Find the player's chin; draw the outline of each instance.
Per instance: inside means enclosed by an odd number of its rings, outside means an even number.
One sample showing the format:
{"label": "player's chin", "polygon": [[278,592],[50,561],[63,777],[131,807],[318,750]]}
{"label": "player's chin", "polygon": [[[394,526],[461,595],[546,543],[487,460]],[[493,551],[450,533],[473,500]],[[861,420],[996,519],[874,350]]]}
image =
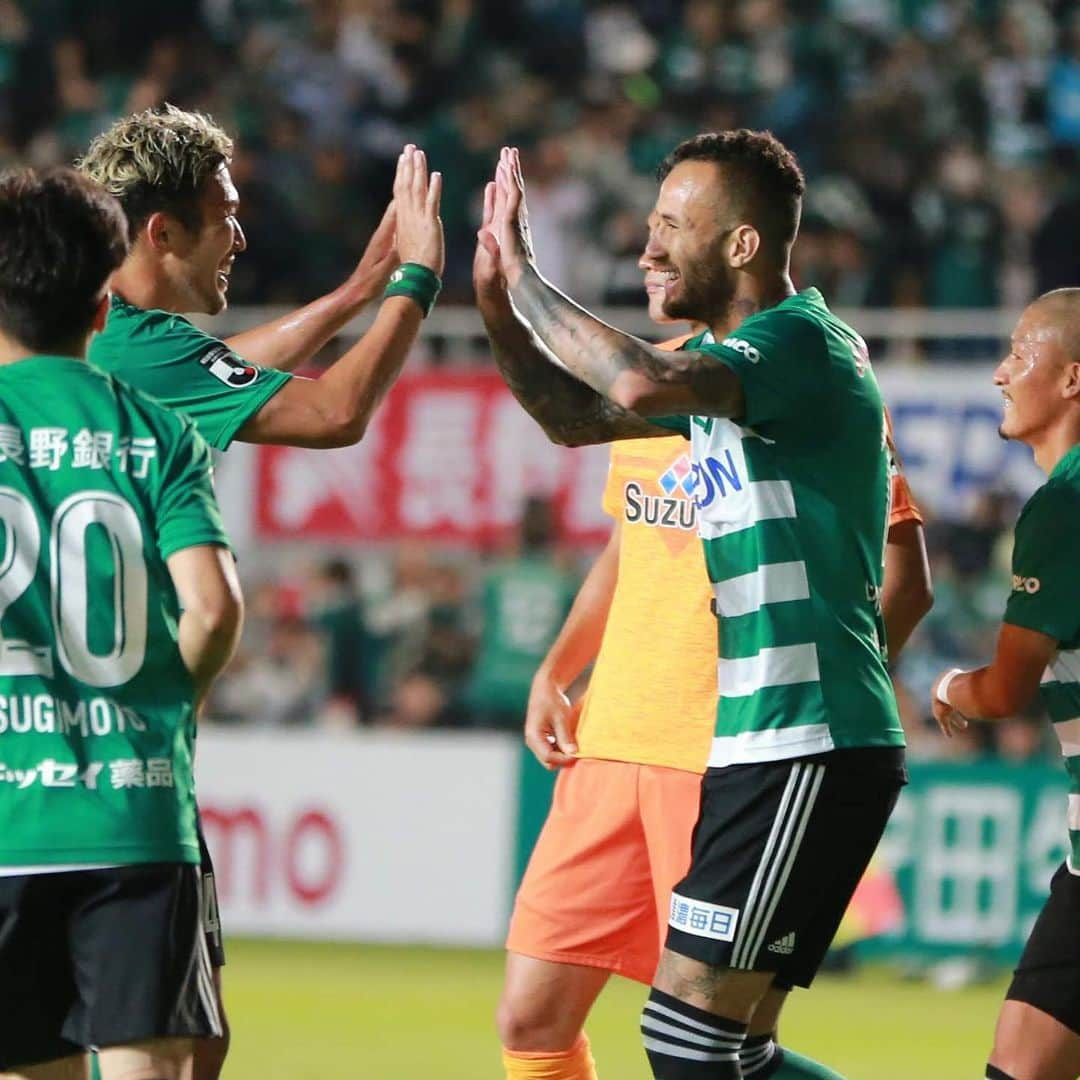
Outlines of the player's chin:
{"label": "player's chin", "polygon": [[657,290],[648,292],[648,314],[650,319],[655,322],[662,323],[666,323],[672,321],[665,309],[665,298],[662,290]]}
{"label": "player's chin", "polygon": [[207,298],[206,313],[209,315],[216,315],[226,310],[228,303],[227,295],[224,289],[219,287]]}

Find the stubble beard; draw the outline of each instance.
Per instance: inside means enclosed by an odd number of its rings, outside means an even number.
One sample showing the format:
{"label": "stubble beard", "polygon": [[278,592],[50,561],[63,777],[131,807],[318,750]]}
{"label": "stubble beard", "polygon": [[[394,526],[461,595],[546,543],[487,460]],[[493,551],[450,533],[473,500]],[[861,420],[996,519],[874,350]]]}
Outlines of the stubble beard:
{"label": "stubble beard", "polygon": [[685,295],[664,304],[664,313],[672,318],[706,324],[711,327],[717,319],[723,319],[735,295],[735,282],[722,271],[714,274],[704,274],[691,281],[684,276]]}

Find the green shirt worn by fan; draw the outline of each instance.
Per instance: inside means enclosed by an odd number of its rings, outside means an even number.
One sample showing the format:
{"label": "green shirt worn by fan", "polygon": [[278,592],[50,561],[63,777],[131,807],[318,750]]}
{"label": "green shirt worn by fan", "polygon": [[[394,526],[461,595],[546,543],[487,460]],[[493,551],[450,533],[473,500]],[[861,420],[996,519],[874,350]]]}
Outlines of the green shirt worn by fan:
{"label": "green shirt worn by fan", "polygon": [[746,406],[738,421],[697,416],[653,419],[654,423],[680,431],[691,441],[699,530],[719,621],[718,712],[709,767],[795,758],[844,748],[905,745],[888,672],[880,599],[890,495],[883,404],[862,338],[829,311],[817,289],[809,289],[747,319],[718,344],[709,331],[687,342],[684,349],[704,351],[739,375]]}
{"label": "green shirt worn by fan", "polygon": [[77,866],[150,862],[199,862],[192,763],[195,722],[192,682],[178,648],[179,603],[165,560],[185,547],[227,543],[212,488],[209,447],[188,421],[80,360],[39,355],[0,368],[0,518],[4,527],[0,570],[0,867]]}

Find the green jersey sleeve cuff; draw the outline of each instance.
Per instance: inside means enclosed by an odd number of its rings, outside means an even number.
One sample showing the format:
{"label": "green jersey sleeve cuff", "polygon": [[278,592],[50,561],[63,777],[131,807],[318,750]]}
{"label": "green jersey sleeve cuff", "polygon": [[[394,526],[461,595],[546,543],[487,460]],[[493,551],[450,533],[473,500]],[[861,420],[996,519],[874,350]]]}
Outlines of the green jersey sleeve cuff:
{"label": "green jersey sleeve cuff", "polygon": [[172,537],[159,543],[159,551],[163,559],[167,559],[178,552],[200,546],[215,546],[222,547],[228,550],[236,557],[236,552],[226,536],[221,531],[207,531],[203,536],[195,533],[182,537]]}
{"label": "green jersey sleeve cuff", "polygon": [[241,396],[236,408],[224,420],[211,444],[216,449],[224,451],[228,449],[238,432],[250,418],[254,416],[293,376],[291,374],[273,369],[262,369],[259,380],[252,389]]}

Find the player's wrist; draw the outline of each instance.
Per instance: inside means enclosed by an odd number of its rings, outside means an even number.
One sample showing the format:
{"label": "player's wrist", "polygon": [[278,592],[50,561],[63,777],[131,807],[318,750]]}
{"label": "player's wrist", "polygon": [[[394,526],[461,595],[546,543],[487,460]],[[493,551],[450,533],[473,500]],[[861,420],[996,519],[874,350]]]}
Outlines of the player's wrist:
{"label": "player's wrist", "polygon": [[937,700],[950,708],[957,708],[949,698],[949,690],[956,677],[967,673],[963,669],[957,668],[952,668],[944,674],[938,682],[935,693]]}
{"label": "player's wrist", "polygon": [[386,298],[401,296],[414,300],[420,307],[425,317],[429,314],[441,290],[442,284],[441,279],[437,273],[429,267],[417,262],[403,262],[392,274],[383,294]]}

